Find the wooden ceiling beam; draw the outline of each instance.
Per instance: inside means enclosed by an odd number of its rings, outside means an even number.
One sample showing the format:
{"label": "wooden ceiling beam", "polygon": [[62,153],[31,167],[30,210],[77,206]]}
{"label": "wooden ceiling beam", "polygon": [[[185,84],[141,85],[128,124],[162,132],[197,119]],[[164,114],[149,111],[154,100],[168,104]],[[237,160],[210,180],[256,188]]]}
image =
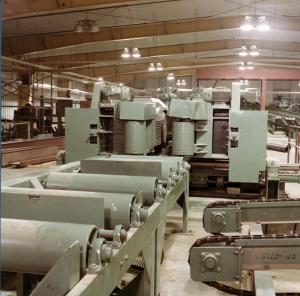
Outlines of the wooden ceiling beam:
{"label": "wooden ceiling beam", "polygon": [[[126,74],[122,74],[115,76],[111,76],[104,80],[108,81],[113,82],[118,82],[129,83],[133,81],[143,80],[151,78],[166,78],[169,71],[160,71],[162,72],[148,73],[138,73]],[[195,76],[196,74],[197,69],[180,69],[172,71],[176,76]]]}
{"label": "wooden ceiling beam", "polygon": [[[7,20],[24,18],[31,17],[48,15],[53,14],[85,10],[98,9],[102,9],[114,7],[119,7],[135,5],[144,4],[151,1],[133,0],[128,0],[124,1],[118,0],[56,0],[34,0],[36,1],[28,0],[14,0],[12,1],[4,1],[3,6],[3,20]],[[150,2],[156,2],[157,0],[152,1]]]}
{"label": "wooden ceiling beam", "polygon": [[[283,51],[300,53],[300,43],[277,42],[260,40],[242,40],[224,39],[226,40],[211,41],[173,45],[155,47],[143,48],[140,49],[142,57],[139,62],[140,62],[144,59],[146,63],[152,61],[151,58],[156,58],[160,61],[163,61],[163,57],[178,54],[204,52],[211,52],[229,49],[232,50],[238,50],[242,45],[251,43],[256,45],[258,49],[262,50]],[[57,56],[35,59],[32,60],[32,62],[50,65],[53,63],[56,67],[61,67],[61,68],[70,66],[72,61],[79,62],[81,61],[86,62],[86,65],[108,61],[125,61],[121,57],[121,51],[105,51],[101,52],[67,55],[61,56]],[[233,52],[233,55],[237,54],[237,52]]]}
{"label": "wooden ceiling beam", "polygon": [[[195,32],[231,29],[238,28],[242,20],[242,16],[231,16],[233,17],[211,18],[202,19],[202,18],[151,23],[125,26],[102,28],[96,33],[83,33],[77,34],[73,32],[56,33],[9,37],[3,38],[3,54],[7,56],[36,52],[75,45],[92,43],[102,41],[121,40],[148,37],[152,37],[154,33],[158,36],[162,36]],[[300,24],[300,20],[296,19],[279,18],[273,19],[269,19],[272,29],[287,30],[294,31],[299,30]]]}
{"label": "wooden ceiling beam", "polygon": [[[91,71],[95,71],[96,74],[103,77],[129,73],[142,72],[148,72],[149,63],[142,63],[138,64],[112,65],[111,66],[90,68],[80,69],[64,69],[70,71],[75,71],[78,73],[86,75]],[[234,63],[241,61],[240,57],[234,56],[229,56],[227,57],[215,58],[188,60],[164,61],[163,65],[164,68],[173,69],[184,67],[192,67],[197,65],[201,65],[217,63]],[[242,61],[250,61],[256,63],[272,63],[277,64],[296,65],[300,65],[300,60],[286,59],[277,59],[262,57],[254,58],[247,58]]]}

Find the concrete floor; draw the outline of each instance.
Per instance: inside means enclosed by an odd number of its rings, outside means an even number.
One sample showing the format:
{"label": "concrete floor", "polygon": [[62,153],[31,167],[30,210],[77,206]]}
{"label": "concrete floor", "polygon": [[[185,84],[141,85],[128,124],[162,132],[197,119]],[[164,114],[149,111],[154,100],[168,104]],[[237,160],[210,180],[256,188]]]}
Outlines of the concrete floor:
{"label": "concrete floor", "polygon": [[[161,290],[161,296],[172,296],[176,295],[180,296],[189,295],[189,296],[198,295],[212,296],[217,295],[229,295],[220,292],[200,282],[195,282],[190,279],[188,260],[188,254],[190,246],[194,243],[196,239],[207,235],[202,226],[202,216],[203,210],[207,204],[215,200],[212,198],[191,198],[190,202],[191,206],[189,224],[189,233],[185,234],[181,233],[181,210],[173,210],[168,216],[164,249],[165,251],[165,257],[162,265],[161,276],[162,281]],[[300,292],[300,271],[274,271],[273,275],[275,290],[283,292]],[[2,169],[2,182],[17,178],[47,171],[51,167],[55,166],[55,162],[19,169],[8,168]],[[286,184],[286,190],[290,197],[296,198],[300,198],[300,184]],[[286,154],[272,151],[268,151],[268,157],[277,157],[281,163],[286,163]],[[283,143],[287,141],[282,135],[268,136],[268,141]],[[246,278],[243,287],[249,286],[248,282],[250,278]],[[239,287],[240,283],[234,283],[235,286]],[[247,233],[247,226],[245,230]]]}

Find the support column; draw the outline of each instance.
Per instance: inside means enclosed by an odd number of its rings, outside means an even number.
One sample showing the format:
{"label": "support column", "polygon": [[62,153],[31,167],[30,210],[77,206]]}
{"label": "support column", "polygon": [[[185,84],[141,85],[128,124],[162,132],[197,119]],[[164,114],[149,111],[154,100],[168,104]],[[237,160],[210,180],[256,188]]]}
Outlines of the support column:
{"label": "support column", "polygon": [[261,89],[260,106],[260,110],[262,110],[262,111],[266,109],[267,92],[267,81],[266,79],[262,79],[261,82]]}

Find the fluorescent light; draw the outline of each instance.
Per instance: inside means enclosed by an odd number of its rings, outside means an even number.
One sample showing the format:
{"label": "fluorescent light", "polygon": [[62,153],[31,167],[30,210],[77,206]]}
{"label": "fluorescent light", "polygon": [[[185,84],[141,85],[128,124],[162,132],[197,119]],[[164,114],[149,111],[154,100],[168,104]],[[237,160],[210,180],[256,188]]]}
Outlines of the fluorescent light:
{"label": "fluorescent light", "polygon": [[244,66],[239,66],[238,69],[242,71],[247,69],[246,68],[245,66]]}
{"label": "fluorescent light", "polygon": [[131,57],[130,53],[128,48],[124,48],[124,49],[121,56],[123,57],[121,58],[126,58],[126,59]]}

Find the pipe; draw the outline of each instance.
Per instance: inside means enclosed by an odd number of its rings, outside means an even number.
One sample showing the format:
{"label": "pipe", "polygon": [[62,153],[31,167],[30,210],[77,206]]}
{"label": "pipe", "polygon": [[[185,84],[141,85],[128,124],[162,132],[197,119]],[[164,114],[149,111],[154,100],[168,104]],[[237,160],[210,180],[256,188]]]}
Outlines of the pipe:
{"label": "pipe", "polygon": [[300,185],[300,174],[292,174],[290,175],[279,175],[280,182],[289,183],[299,183]]}
{"label": "pipe", "polygon": [[288,144],[271,143],[270,143],[268,144],[267,145],[267,149],[269,150],[281,152],[287,152],[288,150]]}
{"label": "pipe", "polygon": [[[29,62],[16,59],[10,57],[2,56],[2,60],[4,61],[8,61],[13,63],[17,63],[23,65],[32,67],[45,71],[45,72],[50,71],[50,72],[55,71],[55,69],[51,67],[39,65]],[[86,79],[90,80],[94,82],[98,82],[99,81],[95,78],[79,74],[71,72],[61,72],[61,74],[58,74],[56,75],[66,79],[73,80],[77,80],[72,77],[68,76],[71,75],[81,79],[80,82],[83,79],[87,80]]]}
{"label": "pipe", "polygon": [[132,176],[118,175],[90,174],[66,173],[61,173],[55,172],[49,174],[45,186],[47,189],[70,190],[89,191],[113,193],[127,193],[139,195],[142,193],[143,199],[143,204],[148,206],[152,205],[155,200],[158,182],[158,179],[154,177],[135,176],[133,179]]}
{"label": "pipe", "polygon": [[[107,240],[112,241],[114,237],[114,230],[100,229],[99,230],[99,236],[106,239]],[[125,229],[121,229],[120,232],[120,238],[121,242],[124,242],[127,238],[127,231]]]}

